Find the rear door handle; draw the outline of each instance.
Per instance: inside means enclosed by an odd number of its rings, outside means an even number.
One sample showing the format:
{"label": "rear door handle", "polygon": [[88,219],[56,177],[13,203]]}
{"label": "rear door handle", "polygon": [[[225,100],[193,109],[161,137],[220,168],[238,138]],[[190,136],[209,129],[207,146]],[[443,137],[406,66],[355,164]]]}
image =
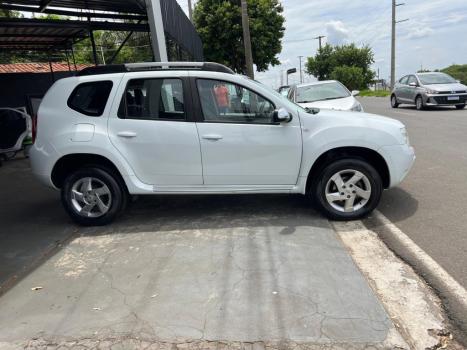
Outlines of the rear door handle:
{"label": "rear door handle", "polygon": [[221,135],[211,134],[209,135],[203,135],[202,138],[207,140],[216,141],[221,140],[223,137]]}
{"label": "rear door handle", "polygon": [[133,138],[137,136],[137,133],[129,131],[121,131],[123,132],[119,132],[116,134],[120,137],[127,138]]}

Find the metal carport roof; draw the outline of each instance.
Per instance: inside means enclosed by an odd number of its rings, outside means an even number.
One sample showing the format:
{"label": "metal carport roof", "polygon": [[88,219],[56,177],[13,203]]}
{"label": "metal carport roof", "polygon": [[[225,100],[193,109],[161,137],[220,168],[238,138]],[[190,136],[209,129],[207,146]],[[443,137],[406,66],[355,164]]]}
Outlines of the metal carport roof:
{"label": "metal carport roof", "polygon": [[123,22],[82,21],[62,20],[29,19],[17,18],[0,18],[0,49],[33,50],[43,50],[64,49],[69,48],[71,44],[85,38],[89,35],[89,31],[96,30],[128,31],[139,32],[148,32],[148,24],[142,24]]}
{"label": "metal carport roof", "polygon": [[34,12],[38,12],[51,13],[50,8],[60,8],[79,9],[97,11],[101,11],[117,13],[136,14],[146,15],[146,9],[144,0],[11,0],[9,1],[2,1],[0,8],[22,10],[21,7],[27,11],[33,9]]}

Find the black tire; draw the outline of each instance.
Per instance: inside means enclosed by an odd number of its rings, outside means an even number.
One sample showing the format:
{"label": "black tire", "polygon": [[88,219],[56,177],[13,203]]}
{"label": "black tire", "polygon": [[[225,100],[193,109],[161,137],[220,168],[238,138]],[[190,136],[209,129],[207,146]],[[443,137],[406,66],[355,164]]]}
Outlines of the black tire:
{"label": "black tire", "polygon": [[465,103],[464,105],[456,105],[456,109],[461,110],[465,108],[466,107]]}
{"label": "black tire", "polygon": [[[115,220],[117,216],[121,214],[127,206],[128,196],[125,186],[120,178],[110,170],[99,166],[90,166],[88,167],[84,167],[69,174],[64,181],[61,192],[61,198],[64,208],[73,220],[80,225],[85,226],[100,226],[108,224]],[[73,204],[72,191],[74,184],[84,178],[88,178],[90,177],[96,179],[106,185],[111,194],[110,198],[111,198],[108,211],[100,217],[86,217],[80,214]]]}
{"label": "black tire", "polygon": [[[383,189],[381,177],[374,167],[365,161],[360,159],[341,159],[331,163],[324,167],[317,177],[315,182],[311,185],[310,193],[318,209],[331,220],[354,220],[362,218],[368,215],[376,208],[380,201]],[[358,171],[364,174],[368,180],[371,186],[371,193],[367,203],[359,209],[352,212],[345,212],[339,211],[329,204],[326,198],[326,187],[331,178],[337,173],[346,170],[353,170]]]}
{"label": "black tire", "polygon": [[417,96],[415,100],[415,105],[417,110],[424,110],[425,108],[423,101],[423,98],[421,96]]}
{"label": "black tire", "polygon": [[399,104],[397,100],[397,97],[393,94],[391,97],[391,107],[394,108],[398,108],[399,106]]}

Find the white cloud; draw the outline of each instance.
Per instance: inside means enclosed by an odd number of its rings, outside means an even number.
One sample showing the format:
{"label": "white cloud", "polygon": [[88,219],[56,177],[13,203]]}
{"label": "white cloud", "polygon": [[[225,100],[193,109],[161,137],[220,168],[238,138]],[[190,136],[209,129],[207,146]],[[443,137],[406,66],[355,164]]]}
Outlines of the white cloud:
{"label": "white cloud", "polygon": [[418,39],[426,37],[430,35],[434,32],[430,27],[426,26],[425,27],[421,27],[415,28],[410,31],[407,36],[408,39]]}
{"label": "white cloud", "polygon": [[327,40],[330,44],[335,45],[340,45],[344,44],[348,41],[349,35],[349,31],[345,26],[343,22],[339,21],[330,21],[325,24],[325,26],[327,33]]}
{"label": "white cloud", "polygon": [[451,24],[455,24],[461,22],[466,16],[462,14],[456,13],[451,13],[444,22]]}

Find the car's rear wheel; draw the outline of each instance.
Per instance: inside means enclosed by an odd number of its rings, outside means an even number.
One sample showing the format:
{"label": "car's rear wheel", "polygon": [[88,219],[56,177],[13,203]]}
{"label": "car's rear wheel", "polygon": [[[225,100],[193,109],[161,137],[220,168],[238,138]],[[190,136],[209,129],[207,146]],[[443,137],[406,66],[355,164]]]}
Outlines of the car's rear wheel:
{"label": "car's rear wheel", "polygon": [[398,104],[397,97],[394,95],[392,95],[391,98],[391,107],[394,108],[398,108],[399,106],[399,102]]}
{"label": "car's rear wheel", "polygon": [[465,103],[464,105],[456,105],[456,109],[461,110],[465,108],[466,107]]}
{"label": "car's rear wheel", "polygon": [[416,109],[418,110],[422,110],[424,109],[423,98],[421,96],[417,96],[415,101]]}
{"label": "car's rear wheel", "polygon": [[311,195],[313,196],[318,207],[328,218],[335,220],[352,220],[364,217],[373,211],[379,203],[383,189],[381,177],[372,165],[362,160],[356,159],[342,159],[334,162],[326,166],[318,176],[311,189]]}
{"label": "car's rear wheel", "polygon": [[81,225],[88,226],[98,226],[107,224],[111,222],[125,209],[127,201],[127,195],[125,190],[117,177],[110,171],[106,169],[97,167],[87,167],[73,172],[67,176],[62,187],[61,197],[64,207],[73,220]]}

